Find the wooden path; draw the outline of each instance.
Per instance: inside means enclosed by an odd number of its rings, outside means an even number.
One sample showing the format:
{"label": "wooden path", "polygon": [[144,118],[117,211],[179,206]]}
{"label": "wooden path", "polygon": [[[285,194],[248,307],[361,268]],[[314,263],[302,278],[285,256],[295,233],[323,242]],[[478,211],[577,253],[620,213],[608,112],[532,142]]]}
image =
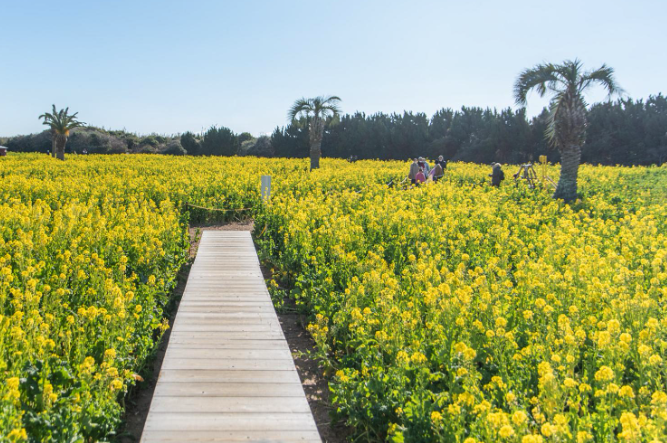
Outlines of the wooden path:
{"label": "wooden path", "polygon": [[175,320],[141,440],[145,443],[170,442],[322,442],[319,435],[290,352],[262,276],[257,255],[249,232],[231,231],[204,231]]}

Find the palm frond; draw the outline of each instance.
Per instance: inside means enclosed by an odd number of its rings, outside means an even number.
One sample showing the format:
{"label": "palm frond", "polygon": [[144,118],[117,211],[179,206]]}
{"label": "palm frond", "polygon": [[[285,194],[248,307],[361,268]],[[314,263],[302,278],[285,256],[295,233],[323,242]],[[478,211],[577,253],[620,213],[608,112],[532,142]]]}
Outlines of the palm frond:
{"label": "palm frond", "polygon": [[547,140],[552,146],[556,145],[557,136],[556,127],[556,119],[557,115],[560,111],[563,102],[564,94],[562,92],[555,95],[550,102],[548,119],[547,120],[547,127],[545,131],[545,136]]}
{"label": "palm frond", "polygon": [[288,110],[288,118],[292,123],[300,116],[318,118],[325,118],[329,116],[334,116],[339,115],[341,111],[337,104],[342,100],[336,96],[318,96],[313,98],[303,98],[296,100],[292,107]]}
{"label": "palm frond", "polygon": [[322,98],[324,103],[330,103],[335,104],[341,101],[340,97],[336,96],[324,96],[320,98]]}
{"label": "palm frond", "polygon": [[333,104],[328,104],[321,107],[322,111],[323,111],[323,115],[330,116],[338,116],[341,112],[341,110],[337,105]]}
{"label": "palm frond", "polygon": [[565,85],[571,86],[576,84],[581,75],[582,63],[577,59],[573,60],[567,60],[561,64],[557,65],[554,65],[554,72],[561,80]]}
{"label": "palm frond", "polygon": [[43,119],[43,124],[49,126],[54,133],[61,134],[67,134],[69,130],[86,125],[85,123],[77,120],[78,112],[71,115],[68,114],[69,108],[62,109],[57,112],[56,106],[52,105],[52,113],[45,113],[39,116],[39,119]]}
{"label": "palm frond", "polygon": [[620,86],[615,79],[613,69],[605,64],[603,64],[600,68],[584,73],[581,78],[578,85],[579,91],[582,92],[594,83],[600,83],[607,91],[609,96],[616,94],[621,95],[625,92]]}
{"label": "palm frond", "polygon": [[296,100],[288,112],[288,120],[294,121],[301,115],[307,116],[311,111],[313,107],[312,99],[301,98],[301,99]]}
{"label": "palm frond", "polygon": [[532,89],[536,90],[540,97],[544,96],[548,90],[554,90],[557,84],[560,80],[556,74],[554,65],[550,64],[539,64],[533,68],[524,70],[519,76],[514,86],[514,97],[517,104],[523,106],[527,105],[527,95]]}

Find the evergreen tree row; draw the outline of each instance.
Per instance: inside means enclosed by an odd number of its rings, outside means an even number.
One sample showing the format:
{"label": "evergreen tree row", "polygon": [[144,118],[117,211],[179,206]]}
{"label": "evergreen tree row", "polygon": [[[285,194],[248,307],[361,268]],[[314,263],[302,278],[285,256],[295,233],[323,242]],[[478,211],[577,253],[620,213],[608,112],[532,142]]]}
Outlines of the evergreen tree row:
{"label": "evergreen tree row", "polygon": [[[547,155],[550,161],[559,162],[559,152],[548,145],[544,135],[547,128],[548,111],[544,109],[540,115],[528,120],[524,110],[504,109],[500,111],[475,107],[464,107],[459,110],[442,109],[429,118],[425,113],[382,114],[367,115],[363,113],[346,114],[327,128],[322,143],[323,156],[346,158],[356,156],[360,159],[405,159],[421,156],[432,158],[442,155],[447,159],[483,163],[494,161],[505,163],[520,163],[538,159],[540,155]],[[582,155],[582,161],[587,163],[633,165],[661,164],[667,160],[667,99],[661,95],[649,97],[646,101],[627,99],[593,105],[588,112],[587,136]],[[282,128],[276,128],[271,137],[272,147],[277,157],[305,157],[309,155],[307,126],[302,124],[291,124]]]}
{"label": "evergreen tree row", "polygon": [[[538,159],[540,155],[547,155],[551,162],[560,161],[558,151],[549,146],[544,136],[547,125],[548,110],[533,118],[527,118],[524,110],[504,109],[500,111],[475,107],[463,107],[459,110],[442,109],[429,118],[425,113],[375,114],[354,113],[341,116],[326,126],[321,146],[323,157],[348,158],[355,155],[358,159],[404,160],[418,156],[434,158],[442,154],[447,160],[487,163],[494,161],[505,163],[520,163]],[[305,158],[309,156],[309,137],[307,120],[303,120],[275,129],[271,136],[255,138],[249,133],[238,134],[225,127],[213,127],[199,135],[189,132],[175,136],[155,135],[141,136],[123,131],[112,131],[91,127],[76,128],[72,131],[66,149],[67,153],[154,153],[178,155],[249,155]],[[583,147],[582,162],[595,164],[646,165],[667,163],[667,98],[660,94],[644,100],[624,99],[590,106],[587,117],[586,143]],[[52,137],[48,131],[36,134],[12,137],[0,142],[14,152],[49,152],[52,148]]]}

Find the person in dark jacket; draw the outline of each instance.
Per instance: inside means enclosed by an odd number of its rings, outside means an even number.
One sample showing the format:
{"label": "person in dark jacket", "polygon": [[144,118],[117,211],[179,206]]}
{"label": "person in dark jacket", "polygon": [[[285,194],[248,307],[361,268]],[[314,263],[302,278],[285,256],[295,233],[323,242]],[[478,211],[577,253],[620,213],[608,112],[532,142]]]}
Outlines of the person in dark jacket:
{"label": "person in dark jacket", "polygon": [[488,175],[491,177],[491,182],[492,186],[499,187],[501,183],[502,180],[504,180],[504,171],[503,173],[501,164],[497,163],[493,163],[492,169],[492,173]]}
{"label": "person in dark jacket", "polygon": [[436,165],[440,165],[443,171],[445,170],[448,162],[444,160],[444,158],[441,154],[435,162]]}

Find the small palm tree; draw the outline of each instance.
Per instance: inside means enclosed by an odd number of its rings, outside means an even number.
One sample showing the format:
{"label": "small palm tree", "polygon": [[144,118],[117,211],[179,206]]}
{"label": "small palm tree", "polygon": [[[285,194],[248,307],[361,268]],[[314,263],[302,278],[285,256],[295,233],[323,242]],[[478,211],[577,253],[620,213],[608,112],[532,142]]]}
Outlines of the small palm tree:
{"label": "small palm tree", "polygon": [[342,100],[336,96],[320,96],[313,98],[302,98],[296,101],[290,109],[288,113],[288,118],[295,124],[298,117],[306,117],[309,122],[309,138],[310,148],[311,170],[319,168],[319,162],[321,155],[321,146],[325,125],[340,114],[340,110],[337,104]]}
{"label": "small palm tree", "polygon": [[550,103],[550,111],[546,136],[549,141],[560,150],[561,158],[561,172],[558,184],[553,197],[569,201],[575,200],[577,196],[577,179],[582,147],[585,141],[586,119],[586,103],[582,95],[592,84],[598,83],[605,87],[609,95],[620,94],[622,90],[615,81],[613,69],[605,65],[596,70],[583,72],[581,61],[575,59],[561,64],[540,64],[521,73],[514,86],[514,94],[517,104],[523,106],[527,105],[527,93],[534,88],[542,98],[547,92],[554,94]]}
{"label": "small palm tree", "polygon": [[50,127],[52,136],[52,155],[60,160],[64,160],[65,148],[70,131],[75,128],[86,125],[76,119],[78,112],[71,115],[68,114],[68,107],[57,112],[54,104],[52,108],[52,113],[45,113],[39,116],[39,118],[44,120],[43,124]]}

